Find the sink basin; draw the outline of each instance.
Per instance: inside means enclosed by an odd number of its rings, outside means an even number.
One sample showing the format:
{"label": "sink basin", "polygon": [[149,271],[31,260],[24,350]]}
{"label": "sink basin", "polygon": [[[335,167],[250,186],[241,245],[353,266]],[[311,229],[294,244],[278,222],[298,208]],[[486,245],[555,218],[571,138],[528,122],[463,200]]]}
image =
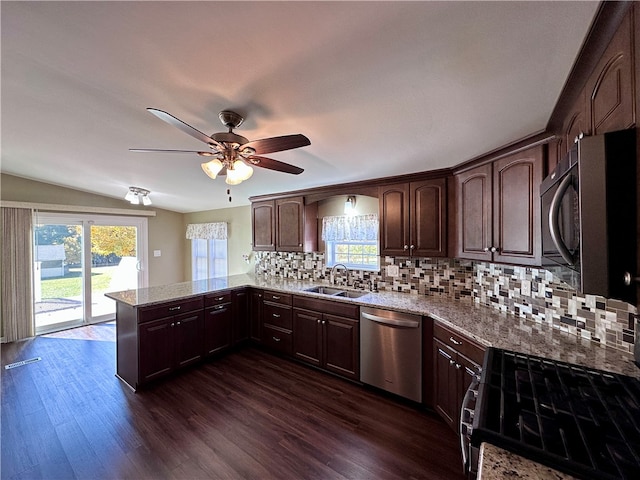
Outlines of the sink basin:
{"label": "sink basin", "polygon": [[319,286],[309,288],[304,290],[308,292],[323,294],[330,296],[337,296],[349,298],[357,298],[367,294],[368,292],[361,291],[347,290],[338,289],[338,288]]}
{"label": "sink basin", "polygon": [[309,292],[335,296],[345,292],[344,291],[340,289],[330,287],[316,286],[317,287],[312,287],[304,290],[308,292]]}
{"label": "sink basin", "polygon": [[363,296],[367,294],[369,292],[361,291],[354,291],[350,290],[348,291],[343,291],[339,293],[335,294],[335,296],[338,296],[350,298],[358,298]]}

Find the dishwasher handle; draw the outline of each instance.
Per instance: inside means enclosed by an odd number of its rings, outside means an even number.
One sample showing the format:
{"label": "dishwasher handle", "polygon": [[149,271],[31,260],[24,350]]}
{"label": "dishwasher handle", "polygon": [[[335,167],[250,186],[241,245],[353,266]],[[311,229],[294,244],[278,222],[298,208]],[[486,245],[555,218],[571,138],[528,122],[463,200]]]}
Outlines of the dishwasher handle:
{"label": "dishwasher handle", "polygon": [[387,318],[378,316],[365,312],[361,312],[361,316],[362,318],[376,322],[380,324],[396,327],[407,328],[417,328],[421,325],[419,321]]}

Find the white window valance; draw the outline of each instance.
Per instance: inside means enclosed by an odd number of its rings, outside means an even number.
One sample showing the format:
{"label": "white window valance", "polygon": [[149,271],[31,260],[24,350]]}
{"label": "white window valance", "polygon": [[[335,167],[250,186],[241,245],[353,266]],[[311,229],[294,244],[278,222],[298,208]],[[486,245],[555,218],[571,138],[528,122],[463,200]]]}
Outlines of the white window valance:
{"label": "white window valance", "polygon": [[322,239],[325,241],[374,241],[378,239],[379,223],[377,214],[362,215],[350,216],[346,215],[342,216],[329,216],[323,217],[322,228]]}
{"label": "white window valance", "polygon": [[227,239],[227,222],[216,222],[214,223],[188,224],[186,232],[186,239],[215,239],[219,240],[223,239]]}

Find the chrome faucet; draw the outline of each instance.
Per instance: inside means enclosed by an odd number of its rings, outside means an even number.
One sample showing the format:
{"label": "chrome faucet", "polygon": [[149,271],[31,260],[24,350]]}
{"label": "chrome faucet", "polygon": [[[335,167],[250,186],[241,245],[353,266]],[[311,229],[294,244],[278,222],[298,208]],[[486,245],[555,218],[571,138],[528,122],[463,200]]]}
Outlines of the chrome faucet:
{"label": "chrome faucet", "polygon": [[350,272],[348,268],[343,264],[339,263],[340,264],[335,264],[332,268],[330,274],[330,280],[331,284],[335,285],[335,272],[337,268],[338,267],[342,267],[345,269],[347,276],[347,285],[350,285]]}

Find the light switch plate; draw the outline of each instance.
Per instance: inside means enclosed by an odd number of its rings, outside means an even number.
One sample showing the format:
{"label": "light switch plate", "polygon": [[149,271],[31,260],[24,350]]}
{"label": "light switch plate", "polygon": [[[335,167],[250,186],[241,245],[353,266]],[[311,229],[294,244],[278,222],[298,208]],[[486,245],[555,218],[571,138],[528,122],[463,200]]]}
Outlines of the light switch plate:
{"label": "light switch plate", "polygon": [[154,257],[161,257],[161,250],[154,250],[153,253]]}
{"label": "light switch plate", "polygon": [[304,263],[304,268],[308,270],[312,269],[313,268],[313,264],[312,260],[305,260]]}
{"label": "light switch plate", "polygon": [[398,277],[399,275],[399,266],[395,265],[389,265],[386,267],[387,271],[387,275],[391,277]]}

